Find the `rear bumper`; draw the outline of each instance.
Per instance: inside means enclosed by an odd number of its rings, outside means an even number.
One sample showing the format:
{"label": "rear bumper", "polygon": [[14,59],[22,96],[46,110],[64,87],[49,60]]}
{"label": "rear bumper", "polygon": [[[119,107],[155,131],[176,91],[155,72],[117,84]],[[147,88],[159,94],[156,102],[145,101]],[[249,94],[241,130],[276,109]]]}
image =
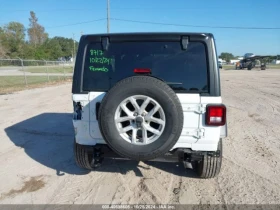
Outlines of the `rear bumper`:
{"label": "rear bumper", "polygon": [[228,136],[227,121],[226,124],[223,126],[221,126],[220,131],[220,138],[224,138]]}
{"label": "rear bumper", "polygon": [[[93,151],[93,148],[96,148],[101,151],[102,157],[102,158],[107,159],[115,159],[126,160],[130,160],[130,159],[123,157],[113,151],[108,145],[104,144],[97,144],[93,147],[94,146],[86,146],[84,145],[88,150]],[[148,161],[165,162],[182,162],[184,159],[184,152],[182,149],[178,149],[175,151],[169,152],[164,155],[161,156],[154,159]]]}
{"label": "rear bumper", "polygon": [[[172,162],[176,163],[185,162],[183,161],[189,162],[195,160],[201,160],[203,156],[208,154],[212,154],[214,152],[200,151],[193,151],[189,149],[185,149],[181,148],[180,149],[176,149],[161,156],[154,159],[147,161],[164,162]],[[131,160],[129,159],[121,156],[113,151],[108,145],[104,144],[98,144],[94,146],[85,146],[89,152],[94,152],[92,151],[97,150],[99,151],[102,158],[106,159],[127,160]]]}

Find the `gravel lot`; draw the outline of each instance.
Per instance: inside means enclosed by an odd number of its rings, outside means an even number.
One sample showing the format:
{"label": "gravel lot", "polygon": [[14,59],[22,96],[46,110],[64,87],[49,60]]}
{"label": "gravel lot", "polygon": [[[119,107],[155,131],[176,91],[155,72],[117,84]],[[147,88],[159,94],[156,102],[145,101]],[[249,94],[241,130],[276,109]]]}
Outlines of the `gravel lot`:
{"label": "gravel lot", "polygon": [[221,70],[223,102],[228,106],[228,117],[229,137],[224,140],[224,156],[221,174],[216,179],[204,180],[194,178],[193,171],[185,171],[182,165],[178,165],[171,163],[162,163],[107,160],[99,170],[88,173],[76,167],[73,158],[72,146],[73,140],[71,90],[71,84],[24,91],[8,95],[0,95],[0,111],[2,120],[0,122],[0,203],[27,204],[46,203],[73,204],[98,204],[111,203],[115,204],[160,203],[184,204],[189,203],[200,204],[220,203],[233,204],[280,204],[280,95],[280,70],[268,70],[264,71],[254,70],[229,71]]}

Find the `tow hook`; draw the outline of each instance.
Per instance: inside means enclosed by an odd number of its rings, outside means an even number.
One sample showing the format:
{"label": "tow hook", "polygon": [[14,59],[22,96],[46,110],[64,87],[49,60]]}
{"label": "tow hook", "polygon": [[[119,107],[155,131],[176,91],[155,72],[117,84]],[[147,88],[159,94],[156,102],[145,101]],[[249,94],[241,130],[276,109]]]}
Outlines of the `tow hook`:
{"label": "tow hook", "polygon": [[104,153],[101,152],[101,148],[93,148],[93,158],[92,156],[91,164],[92,168],[96,168],[100,166],[102,163],[104,158],[102,156]]}
{"label": "tow hook", "polygon": [[197,161],[202,161],[204,156],[207,156],[205,155],[212,157],[220,157],[221,153],[220,155],[220,150],[216,151],[212,151],[204,152],[185,152],[184,159],[184,161],[188,162]]}

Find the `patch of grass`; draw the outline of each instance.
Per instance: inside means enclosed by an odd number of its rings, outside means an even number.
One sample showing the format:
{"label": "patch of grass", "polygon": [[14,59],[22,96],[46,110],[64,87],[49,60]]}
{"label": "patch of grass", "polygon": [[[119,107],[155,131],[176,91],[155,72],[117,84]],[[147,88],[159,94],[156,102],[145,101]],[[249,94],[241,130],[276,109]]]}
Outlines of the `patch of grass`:
{"label": "patch of grass", "polygon": [[73,67],[71,66],[63,66],[65,67],[61,66],[39,66],[37,67],[24,67],[24,69],[26,72],[37,73],[63,73],[61,74],[66,73],[72,73],[73,71]]}
{"label": "patch of grass", "polygon": [[235,65],[225,65],[221,66],[224,67],[221,69],[226,70],[235,70]]}
{"label": "patch of grass", "polygon": [[25,85],[25,81],[23,76],[0,76],[0,94],[5,94],[14,92],[26,89],[48,86],[67,82],[72,81],[72,77],[53,76],[49,76],[50,80],[48,83],[48,78],[45,76],[27,76],[27,85]]}
{"label": "patch of grass", "polygon": [[276,65],[267,65],[267,69],[279,69],[280,71],[280,64]]}

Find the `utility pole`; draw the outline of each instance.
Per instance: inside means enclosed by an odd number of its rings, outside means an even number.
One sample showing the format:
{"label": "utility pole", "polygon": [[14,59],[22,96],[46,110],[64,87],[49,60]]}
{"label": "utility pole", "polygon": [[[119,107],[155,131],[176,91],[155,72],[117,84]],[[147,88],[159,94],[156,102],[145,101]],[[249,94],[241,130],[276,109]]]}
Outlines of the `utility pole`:
{"label": "utility pole", "polygon": [[75,53],[75,46],[74,33],[73,34],[73,61],[74,63]]}
{"label": "utility pole", "polygon": [[107,0],[107,33],[111,32],[110,31],[110,0]]}

